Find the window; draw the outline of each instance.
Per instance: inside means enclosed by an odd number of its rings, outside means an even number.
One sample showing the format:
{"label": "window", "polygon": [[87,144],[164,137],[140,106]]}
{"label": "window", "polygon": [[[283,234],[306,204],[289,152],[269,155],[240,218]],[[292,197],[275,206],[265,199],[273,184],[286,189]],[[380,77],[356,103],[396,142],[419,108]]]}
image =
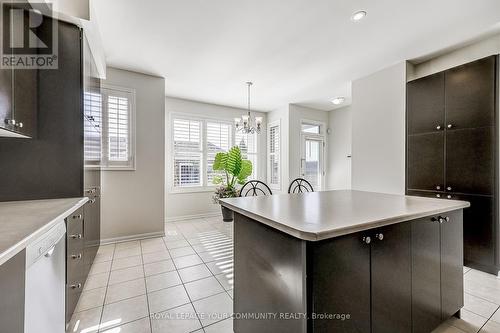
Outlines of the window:
{"label": "window", "polygon": [[248,179],[257,179],[257,171],[258,167],[257,160],[257,133],[251,134],[244,134],[238,132],[235,136],[235,145],[239,146],[242,153],[242,157],[251,161],[253,166],[251,175]]}
{"label": "window", "polygon": [[84,94],[85,136],[84,144],[85,160],[87,165],[100,165],[106,168],[121,169],[133,169],[135,166],[134,127],[135,105],[135,91],[126,88],[112,87],[101,88],[101,93],[89,92]]}
{"label": "window", "polygon": [[318,124],[302,123],[301,126],[301,130],[303,133],[314,134],[320,134],[320,132],[321,126]]}
{"label": "window", "polygon": [[274,122],[269,125],[269,179],[269,183],[272,188],[280,188],[280,129],[279,122]]}
{"label": "window", "polygon": [[202,123],[199,121],[187,119],[174,119],[173,124],[173,139],[174,161],[174,187],[185,187],[202,186],[202,180],[201,173],[202,167],[202,157],[203,153],[202,149],[201,134]]}
{"label": "window", "polygon": [[228,123],[208,121],[206,124],[206,141],[207,163],[207,185],[212,184],[213,177],[218,174],[222,174],[219,172],[214,172],[212,169],[216,154],[219,152],[227,152],[232,146],[231,142],[231,138],[232,124]]}
{"label": "window", "polygon": [[179,114],[174,114],[171,119],[173,146],[173,160],[172,164],[173,178],[172,184],[174,189],[183,189],[195,188],[208,189],[212,190],[214,175],[223,174],[212,169],[216,154],[219,152],[227,152],[232,146],[237,145],[240,147],[243,157],[252,161],[253,169],[252,178],[257,178],[257,134],[247,134],[235,133],[233,122],[223,120],[196,118],[191,116]]}

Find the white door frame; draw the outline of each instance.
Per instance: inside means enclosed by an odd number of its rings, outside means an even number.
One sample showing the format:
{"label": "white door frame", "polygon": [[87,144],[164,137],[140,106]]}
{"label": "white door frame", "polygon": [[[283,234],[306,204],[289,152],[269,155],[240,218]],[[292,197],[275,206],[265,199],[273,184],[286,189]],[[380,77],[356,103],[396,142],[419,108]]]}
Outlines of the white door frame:
{"label": "white door frame", "polygon": [[300,172],[302,177],[306,176],[304,171],[305,163],[305,146],[306,140],[320,141],[320,185],[319,183],[320,188],[314,190],[323,190],[325,187],[325,182],[326,174],[325,169],[326,149],[326,144],[325,135],[321,134],[317,134],[301,133],[300,152]]}

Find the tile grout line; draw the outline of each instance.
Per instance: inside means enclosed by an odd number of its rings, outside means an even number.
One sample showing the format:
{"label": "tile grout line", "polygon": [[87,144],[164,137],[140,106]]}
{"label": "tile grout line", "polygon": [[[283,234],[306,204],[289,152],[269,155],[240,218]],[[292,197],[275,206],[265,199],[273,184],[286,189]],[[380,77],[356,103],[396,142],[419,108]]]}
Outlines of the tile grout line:
{"label": "tile grout line", "polygon": [[[108,278],[106,286],[105,294],[104,296],[103,303],[101,311],[101,315],[99,320],[98,329],[97,331],[100,332],[101,330],[101,325],[103,317],[104,312],[104,308],[106,299],[109,282],[109,281],[111,277],[111,272],[112,262],[111,260],[109,275],[108,273]],[[112,258],[114,258],[114,254],[116,249],[116,243],[113,247],[113,251]]]}
{"label": "tile grout line", "polygon": [[153,327],[153,325],[151,317],[151,313],[149,303],[149,299],[147,286],[146,281],[146,276],[144,267],[144,263],[143,256],[144,254],[142,250],[142,242],[140,242],[141,253],[141,257],[143,276],[144,276],[143,279],[145,289],[146,297],[146,302],[149,321],[149,331],[152,333]]}

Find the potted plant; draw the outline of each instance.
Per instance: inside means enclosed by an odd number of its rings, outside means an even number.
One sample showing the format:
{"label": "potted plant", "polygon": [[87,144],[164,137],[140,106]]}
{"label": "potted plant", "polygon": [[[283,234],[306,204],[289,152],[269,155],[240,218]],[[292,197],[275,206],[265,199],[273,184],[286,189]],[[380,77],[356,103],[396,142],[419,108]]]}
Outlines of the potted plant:
{"label": "potted plant", "polygon": [[[243,159],[241,153],[239,146],[234,146],[227,152],[221,152],[217,153],[213,166],[213,171],[222,171],[226,175],[218,175],[214,177],[213,182],[217,187],[213,196],[214,203],[219,203],[219,200],[223,198],[228,198],[240,196],[236,185],[243,185],[252,173],[252,165],[251,161]],[[221,206],[223,221],[228,222],[233,221],[233,212],[223,206]]]}

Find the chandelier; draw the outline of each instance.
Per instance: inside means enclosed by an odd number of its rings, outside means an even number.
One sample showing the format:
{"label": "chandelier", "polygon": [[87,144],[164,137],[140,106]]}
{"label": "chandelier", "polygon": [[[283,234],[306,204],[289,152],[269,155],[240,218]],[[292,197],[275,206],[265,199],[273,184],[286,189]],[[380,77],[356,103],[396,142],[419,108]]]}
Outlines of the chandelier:
{"label": "chandelier", "polygon": [[250,90],[253,83],[251,82],[246,82],[248,91],[248,112],[246,115],[242,115],[241,118],[234,118],[236,131],[246,134],[251,134],[255,133],[259,134],[261,130],[261,126],[263,118],[261,117],[255,117],[255,119],[252,118],[250,110]]}

